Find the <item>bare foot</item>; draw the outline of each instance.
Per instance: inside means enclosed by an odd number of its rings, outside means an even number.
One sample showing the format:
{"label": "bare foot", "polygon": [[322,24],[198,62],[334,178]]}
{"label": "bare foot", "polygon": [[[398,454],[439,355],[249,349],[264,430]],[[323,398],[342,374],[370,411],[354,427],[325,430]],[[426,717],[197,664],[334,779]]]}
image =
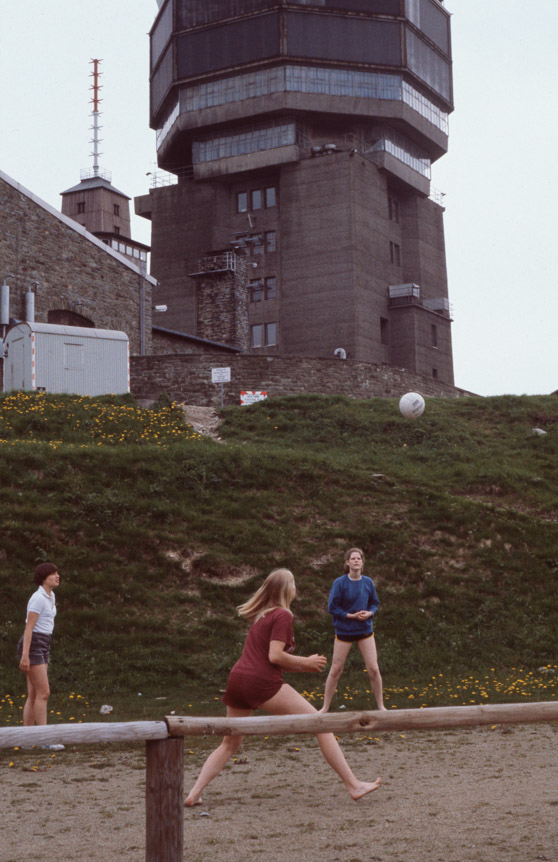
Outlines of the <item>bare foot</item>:
{"label": "bare foot", "polygon": [[360,782],[358,788],[354,790],[350,791],[351,798],[355,801],[372,792],[378,789],[382,782],[382,778],[378,777],[375,782],[372,783]]}
{"label": "bare foot", "polygon": [[329,707],[322,706],[318,711],[317,709],[318,714],[325,714],[329,711]]}
{"label": "bare foot", "polygon": [[185,807],[193,807],[197,805],[201,805],[202,803],[202,798],[200,797],[196,799],[196,798],[189,795],[185,801],[184,806]]}

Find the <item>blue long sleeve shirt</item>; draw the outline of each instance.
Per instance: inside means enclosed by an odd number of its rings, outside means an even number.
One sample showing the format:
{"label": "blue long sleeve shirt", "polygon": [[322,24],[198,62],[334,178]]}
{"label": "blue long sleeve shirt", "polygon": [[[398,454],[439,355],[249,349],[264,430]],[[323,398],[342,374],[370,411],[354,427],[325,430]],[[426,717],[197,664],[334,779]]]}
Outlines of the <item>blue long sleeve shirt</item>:
{"label": "blue long sleeve shirt", "polygon": [[335,633],[341,638],[348,635],[365,637],[373,632],[373,616],[363,621],[356,619],[347,619],[347,613],[354,613],[360,610],[369,610],[374,615],[380,604],[376,593],[374,584],[371,578],[364,576],[357,580],[353,580],[346,574],[334,580],[331,588],[328,603],[328,611],[332,616]]}

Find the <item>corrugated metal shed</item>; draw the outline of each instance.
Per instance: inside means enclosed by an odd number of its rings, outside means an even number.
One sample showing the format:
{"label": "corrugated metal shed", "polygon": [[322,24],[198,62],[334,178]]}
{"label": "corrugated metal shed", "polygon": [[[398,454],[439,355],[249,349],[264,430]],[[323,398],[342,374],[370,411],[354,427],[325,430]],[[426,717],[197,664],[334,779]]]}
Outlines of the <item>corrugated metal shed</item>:
{"label": "corrugated metal shed", "polygon": [[129,392],[129,347],[128,336],[124,332],[29,322],[23,322],[10,327],[4,339],[4,390],[43,390],[55,393],[65,393],[92,396],[106,394],[120,394]]}

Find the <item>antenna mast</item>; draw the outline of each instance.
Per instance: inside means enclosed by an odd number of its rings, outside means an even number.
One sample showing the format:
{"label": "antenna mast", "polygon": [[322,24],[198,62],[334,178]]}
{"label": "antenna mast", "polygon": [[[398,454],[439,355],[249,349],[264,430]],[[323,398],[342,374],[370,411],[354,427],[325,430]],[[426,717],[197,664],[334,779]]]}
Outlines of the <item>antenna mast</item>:
{"label": "antenna mast", "polygon": [[93,131],[93,136],[90,142],[93,146],[93,150],[91,153],[93,160],[93,166],[92,170],[81,170],[81,180],[84,180],[99,177],[111,182],[112,177],[110,172],[101,170],[99,163],[99,158],[102,154],[99,150],[99,145],[102,140],[99,135],[99,133],[102,127],[99,122],[101,114],[100,109],[101,100],[99,91],[103,88],[99,81],[102,74],[99,67],[103,60],[93,58],[90,62],[93,68],[90,76],[93,80],[90,90],[92,91],[92,97],[90,103],[93,109],[91,114],[92,118],[92,126],[89,128]]}
{"label": "antenna mast", "polygon": [[93,84],[90,88],[93,92],[93,97],[90,101],[93,106],[92,116],[93,120],[92,130],[93,132],[93,138],[91,142],[93,145],[93,175],[96,177],[100,175],[99,162],[99,145],[100,143],[99,132],[102,127],[99,124],[100,113],[99,108],[100,102],[102,101],[99,97],[101,86],[99,82],[100,75],[103,74],[99,70],[99,66],[102,61],[98,59],[91,59],[93,70],[90,75],[93,79]]}

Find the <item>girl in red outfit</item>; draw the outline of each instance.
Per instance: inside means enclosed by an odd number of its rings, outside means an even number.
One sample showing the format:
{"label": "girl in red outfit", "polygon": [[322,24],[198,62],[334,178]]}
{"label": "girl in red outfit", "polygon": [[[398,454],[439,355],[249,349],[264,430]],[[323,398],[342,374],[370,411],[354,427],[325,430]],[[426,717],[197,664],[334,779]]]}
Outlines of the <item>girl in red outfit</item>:
{"label": "girl in red outfit", "polygon": [[[231,671],[223,700],[227,707],[227,717],[247,717],[257,708],[273,714],[286,715],[316,713],[316,709],[289,685],[283,682],[283,671],[296,672],[318,672],[325,667],[326,657],[316,654],[306,657],[293,655],[294,641],[292,616],[290,605],[296,594],[294,578],[289,570],[279,569],[272,572],[253,596],[237,609],[240,616],[246,617],[251,623],[241,657]],[[322,733],[316,735],[322,754],[344,783],[351,797],[356,800],[377,789],[381,782],[379,778],[373,783],[358,780],[349,767],[333,733]],[[189,807],[200,803],[202,790],[217,776],[242,743],[242,735],[224,736],[220,745],[208,756],[199,776],[186,799],[185,805]]]}

